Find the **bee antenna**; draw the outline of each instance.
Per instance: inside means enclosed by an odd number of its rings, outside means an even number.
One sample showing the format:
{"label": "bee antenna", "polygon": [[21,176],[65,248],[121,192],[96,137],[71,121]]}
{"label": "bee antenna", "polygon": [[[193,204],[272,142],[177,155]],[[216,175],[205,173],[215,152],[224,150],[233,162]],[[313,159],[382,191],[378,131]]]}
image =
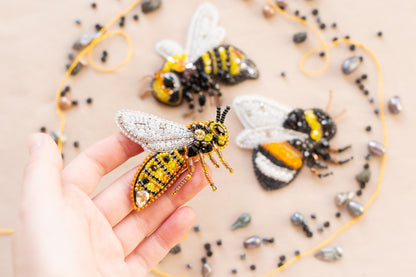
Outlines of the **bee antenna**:
{"label": "bee antenna", "polygon": [[219,106],[217,106],[216,119],[217,123],[218,122],[220,121],[221,113],[221,107]]}
{"label": "bee antenna", "polygon": [[231,109],[230,106],[226,106],[226,107],[221,116],[221,118],[220,122],[223,123],[224,123],[225,118],[230,109]]}

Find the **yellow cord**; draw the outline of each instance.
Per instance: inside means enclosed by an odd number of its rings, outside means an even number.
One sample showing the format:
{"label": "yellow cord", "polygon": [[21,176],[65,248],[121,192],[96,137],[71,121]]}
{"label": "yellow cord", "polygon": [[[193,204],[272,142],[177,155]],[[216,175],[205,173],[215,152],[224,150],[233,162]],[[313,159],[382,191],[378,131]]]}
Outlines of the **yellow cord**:
{"label": "yellow cord", "polygon": [[0,230],[0,234],[5,235],[13,234],[14,232],[14,230],[10,229],[2,229],[4,230]]}

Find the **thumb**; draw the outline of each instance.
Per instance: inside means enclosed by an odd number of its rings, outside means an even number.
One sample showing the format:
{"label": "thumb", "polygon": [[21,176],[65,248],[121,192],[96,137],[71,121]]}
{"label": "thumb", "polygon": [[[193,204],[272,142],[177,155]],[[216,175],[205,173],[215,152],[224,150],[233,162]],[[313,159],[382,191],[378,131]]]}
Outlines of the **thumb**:
{"label": "thumb", "polygon": [[25,169],[22,190],[22,203],[30,205],[41,205],[50,200],[62,196],[60,175],[62,168],[62,159],[58,147],[51,137],[45,134],[37,133],[31,136],[29,140],[29,149],[30,157]]}

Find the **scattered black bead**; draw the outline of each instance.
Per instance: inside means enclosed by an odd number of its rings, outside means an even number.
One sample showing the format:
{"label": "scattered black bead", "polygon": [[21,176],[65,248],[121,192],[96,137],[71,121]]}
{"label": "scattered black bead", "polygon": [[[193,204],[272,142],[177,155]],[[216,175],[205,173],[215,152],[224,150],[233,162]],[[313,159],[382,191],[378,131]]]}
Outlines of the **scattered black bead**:
{"label": "scattered black bead", "polygon": [[363,74],[361,77],[362,80],[366,80],[368,78],[367,74]]}
{"label": "scattered black bead", "polygon": [[357,196],[361,196],[362,195],[362,191],[360,190],[359,189],[356,193]]}
{"label": "scattered black bead", "polygon": [[349,46],[350,51],[355,51],[356,50],[356,46],[352,44],[352,45]]}
{"label": "scattered black bead", "polygon": [[326,228],[330,227],[330,223],[331,222],[327,221],[322,225]]}
{"label": "scattered black bead", "polygon": [[75,22],[77,25],[81,25],[82,21],[80,19],[76,19]]}
{"label": "scattered black bead", "polygon": [[360,90],[364,90],[365,86],[364,88],[364,85],[360,84],[362,85],[359,86]]}
{"label": "scattered black bead", "polygon": [[331,40],[334,42],[338,40],[338,39],[339,38],[335,37]]}
{"label": "scattered black bead", "polygon": [[72,61],[74,59],[74,55],[71,51],[71,53],[68,53],[68,59]]}
{"label": "scattered black bead", "polygon": [[345,39],[349,39],[348,40],[351,38],[349,37],[351,36],[347,35],[346,34]]}
{"label": "scattered black bead", "polygon": [[370,97],[369,100],[370,103],[373,103],[374,102],[374,98],[372,97]]}
{"label": "scattered black bead", "polygon": [[335,22],[333,23],[332,24],[332,28],[337,28],[337,23]]}
{"label": "scattered black bead", "polygon": [[299,250],[295,250],[294,254],[296,255],[294,256],[299,256],[300,255],[300,251]]}
{"label": "scattered black bead", "polygon": [[189,269],[192,269],[192,265],[193,264],[189,263],[185,266]]}
{"label": "scattered black bead", "polygon": [[317,24],[318,23],[321,23],[321,18],[318,16],[316,19]]}
{"label": "scattered black bead", "polygon": [[283,262],[279,262],[278,264],[278,268],[279,267],[283,266]]}
{"label": "scattered black bead", "polygon": [[320,52],[319,56],[322,57],[326,56],[325,55],[325,52]]}
{"label": "scattered black bead", "polygon": [[231,273],[235,275],[236,273],[237,275],[237,269],[233,268],[231,271]]}
{"label": "scattered black bead", "polygon": [[246,259],[246,255],[247,254],[244,253],[240,254],[240,258],[241,260],[245,260]]}
{"label": "scattered black bead", "polygon": [[368,153],[365,157],[366,160],[370,160],[371,159],[371,155],[369,154]]}
{"label": "scattered black bead", "polygon": [[205,242],[204,247],[206,250],[210,250],[211,248],[211,244],[210,243],[206,243]]}
{"label": "scattered black bead", "polygon": [[377,36],[382,37],[383,34],[380,30],[377,34]]}
{"label": "scattered black bead", "polygon": [[305,21],[307,20],[307,17],[306,16],[302,16],[301,19]]}
{"label": "scattered black bead", "polygon": [[120,27],[124,27],[125,21],[125,16],[122,16],[120,19],[119,25]]}
{"label": "scattered black bead", "polygon": [[206,257],[202,257],[201,260],[201,261],[204,265],[207,261],[207,258]]}
{"label": "scattered black bead", "polygon": [[108,53],[105,49],[102,54],[102,56],[103,56],[107,57],[108,55]]}
{"label": "scattered black bead", "polygon": [[45,133],[46,133],[46,129],[47,131],[46,127],[42,126],[40,129],[40,132]]}
{"label": "scattered black bead", "polygon": [[133,15],[133,19],[136,21],[138,21],[139,17],[138,14],[134,14],[136,15]]}
{"label": "scattered black bead", "polygon": [[366,126],[365,130],[368,132],[370,132],[372,130],[371,126]]}
{"label": "scattered black bead", "polygon": [[364,95],[369,95],[369,91],[368,90],[364,90]]}
{"label": "scattered black bead", "polygon": [[101,62],[105,63],[106,61],[106,57],[104,56],[102,57],[101,58]]}
{"label": "scattered black bead", "polygon": [[366,185],[365,183],[361,183],[360,185],[360,189],[365,189]]}
{"label": "scattered black bead", "polygon": [[221,246],[222,244],[222,240],[217,240],[217,243],[216,241],[217,246]]}
{"label": "scattered black bead", "polygon": [[250,265],[250,270],[254,271],[255,269],[256,271],[256,267],[253,263],[253,265]]}
{"label": "scattered black bead", "polygon": [[200,229],[199,225],[195,225],[193,228],[194,232],[199,232],[200,230]]}
{"label": "scattered black bead", "polygon": [[299,16],[300,13],[299,10],[296,10],[295,13],[296,16]]}
{"label": "scattered black bead", "polygon": [[361,62],[364,60],[364,59],[361,55],[359,58]]}
{"label": "scattered black bead", "polygon": [[313,237],[313,233],[309,231],[309,232],[306,233],[306,236],[309,238]]}
{"label": "scattered black bead", "polygon": [[325,23],[321,23],[319,27],[320,27],[321,30],[324,30],[326,28],[326,24]]}
{"label": "scattered black bead", "polygon": [[316,16],[317,14],[318,16],[319,11],[318,13],[318,9],[313,9],[312,11],[312,15]]}
{"label": "scattered black bead", "polygon": [[207,257],[212,257],[213,253],[213,252],[209,250],[208,252],[207,250]]}
{"label": "scattered black bead", "polygon": [[375,114],[378,115],[380,111],[379,110],[377,107],[374,111]]}
{"label": "scattered black bead", "polygon": [[274,243],[274,238],[272,237],[270,238],[263,238],[262,242],[263,240],[263,243],[267,244],[265,243]]}
{"label": "scattered black bead", "polygon": [[311,214],[311,218],[314,219],[316,219],[316,214]]}
{"label": "scattered black bead", "polygon": [[100,31],[102,28],[103,27],[99,24],[96,24],[95,27],[96,31]]}
{"label": "scattered black bead", "polygon": [[74,141],[73,146],[76,148],[80,147],[79,146],[79,142],[78,141]]}
{"label": "scattered black bead", "polygon": [[87,98],[86,101],[87,104],[91,104],[93,101],[93,99],[91,98]]}
{"label": "scattered black bead", "polygon": [[281,255],[279,258],[281,262],[282,260],[282,262],[286,260],[286,256],[285,255]]}
{"label": "scattered black bead", "polygon": [[60,96],[63,97],[66,95],[66,91],[62,90],[64,91],[61,91]]}
{"label": "scattered black bead", "polygon": [[341,213],[339,212],[338,212],[334,215],[338,218],[342,217],[341,216]]}
{"label": "scattered black bead", "polygon": [[78,105],[78,101],[76,100],[72,100],[72,104],[73,106],[77,106]]}
{"label": "scattered black bead", "polygon": [[369,169],[369,164],[367,162],[364,166],[364,169]]}
{"label": "scattered black bead", "polygon": [[91,5],[91,6],[93,9],[97,8],[97,5],[94,1]]}
{"label": "scattered black bead", "polygon": [[281,73],[281,77],[284,77],[282,78],[286,77],[286,73],[284,71],[282,72]]}
{"label": "scattered black bead", "polygon": [[355,82],[357,83],[355,84],[360,84],[361,83],[361,79],[359,78],[357,78]]}

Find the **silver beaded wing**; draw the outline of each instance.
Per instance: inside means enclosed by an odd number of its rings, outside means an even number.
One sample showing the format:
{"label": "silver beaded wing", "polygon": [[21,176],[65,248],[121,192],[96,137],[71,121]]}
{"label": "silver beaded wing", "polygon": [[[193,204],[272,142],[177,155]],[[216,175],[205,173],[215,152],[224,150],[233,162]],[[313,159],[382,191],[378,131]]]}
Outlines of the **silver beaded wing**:
{"label": "silver beaded wing", "polygon": [[123,110],[118,112],[116,116],[116,122],[123,134],[133,141],[141,145],[144,149],[154,153],[163,152],[167,152],[182,148],[193,143],[194,138],[194,134],[185,126],[171,121],[165,120],[153,115],[138,111]]}
{"label": "silver beaded wing", "polygon": [[187,40],[185,49],[177,42],[170,40],[162,40],[156,44],[155,48],[158,53],[167,59],[171,58],[174,54],[185,53],[187,54],[187,62],[192,63],[196,61],[202,54],[219,45],[224,39],[226,32],[224,28],[218,26],[219,14],[216,8],[212,4],[205,2],[200,5],[195,12],[189,27]]}
{"label": "silver beaded wing", "polygon": [[233,103],[234,109],[245,129],[236,137],[237,145],[243,148],[253,149],[259,145],[269,143],[286,141],[296,139],[300,139],[304,140],[308,137],[307,134],[284,128],[283,124],[292,109],[278,103],[270,99],[255,95],[248,95],[235,98]]}

